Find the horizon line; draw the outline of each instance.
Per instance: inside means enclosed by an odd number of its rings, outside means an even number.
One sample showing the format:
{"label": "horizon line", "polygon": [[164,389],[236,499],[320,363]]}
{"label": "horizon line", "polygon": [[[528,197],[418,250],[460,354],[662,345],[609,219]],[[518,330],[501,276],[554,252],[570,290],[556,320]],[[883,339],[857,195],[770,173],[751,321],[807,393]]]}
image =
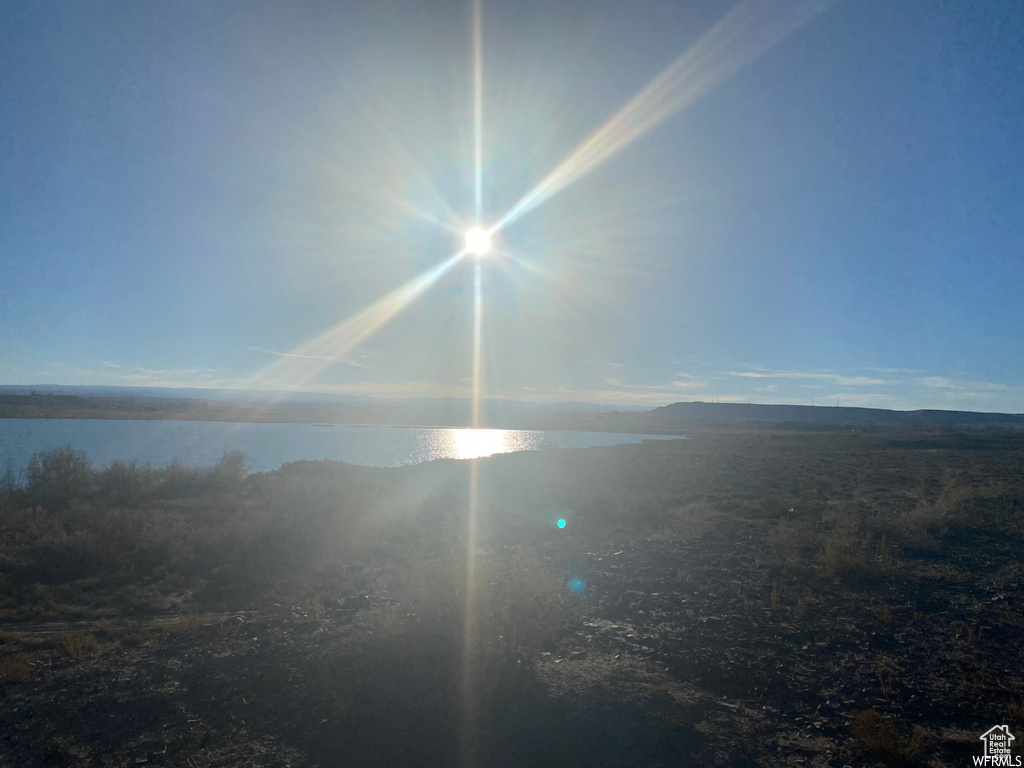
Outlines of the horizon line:
{"label": "horizon line", "polygon": [[[933,412],[940,413],[970,413],[984,415],[1024,416],[1024,412],[1002,411],[984,411],[965,408],[888,408],[876,406],[783,402],[753,402],[743,396],[711,396],[707,399],[687,399],[667,401],[659,405],[650,403],[632,402],[615,403],[584,399],[539,400],[503,395],[488,395],[481,398],[488,401],[521,403],[535,405],[587,405],[611,408],[624,407],[651,411],[674,405],[689,404],[834,409],[838,408],[883,411],[898,413]],[[230,392],[275,395],[314,395],[341,398],[368,399],[384,401],[429,400],[472,400],[472,394],[432,395],[387,395],[319,390],[257,389],[227,386],[216,387],[181,384],[59,384],[50,383],[18,384],[0,383],[0,389],[87,388],[113,390],[154,390],[163,389],[205,392]]]}

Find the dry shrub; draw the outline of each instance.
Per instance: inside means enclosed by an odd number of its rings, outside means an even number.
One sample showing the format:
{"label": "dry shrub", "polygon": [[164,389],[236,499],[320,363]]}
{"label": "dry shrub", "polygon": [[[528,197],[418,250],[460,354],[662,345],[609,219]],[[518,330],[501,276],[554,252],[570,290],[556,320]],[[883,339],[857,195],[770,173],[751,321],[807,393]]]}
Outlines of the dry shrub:
{"label": "dry shrub", "polygon": [[820,547],[820,537],[809,523],[802,521],[781,519],[776,522],[766,535],[766,542],[768,546],[768,557],[784,569],[797,565],[805,561],[805,553],[809,554]]}
{"label": "dry shrub", "polygon": [[73,450],[69,445],[55,449],[36,453],[31,457],[26,470],[27,482],[27,492],[33,503],[38,503],[49,510],[54,511],[66,509],[72,501],[83,498],[92,491],[94,483],[94,472],[85,452]]}
{"label": "dry shrub", "polygon": [[81,660],[92,654],[96,649],[96,641],[93,635],[86,633],[72,633],[62,635],[60,639],[61,646],[68,656],[75,660]]}
{"label": "dry shrub", "polygon": [[171,634],[191,635],[196,633],[202,625],[202,620],[200,616],[196,611],[178,615],[176,622],[171,623],[161,624],[161,627]]}
{"label": "dry shrub", "polygon": [[963,621],[956,621],[951,626],[954,643],[957,647],[962,648],[972,647],[980,644],[984,630],[983,627],[976,628]]}
{"label": "dry shrub", "polygon": [[24,645],[28,643],[31,638],[27,635],[16,632],[4,631],[0,631],[0,645]]}
{"label": "dry shrub", "polygon": [[886,624],[891,623],[893,616],[891,608],[887,603],[883,603],[879,604],[872,605],[872,612],[879,621]]}
{"label": "dry shrub", "polygon": [[688,541],[698,539],[713,530],[716,526],[719,516],[718,512],[709,503],[701,501],[670,511],[664,531],[666,538],[679,541]]}
{"label": "dry shrub", "polygon": [[857,576],[869,570],[883,573],[892,570],[896,562],[887,531],[893,524],[893,515],[865,498],[857,498],[850,501],[831,502],[822,518],[822,525],[828,532],[824,539],[824,543],[816,558],[820,571],[826,575],[838,578],[848,578]]}
{"label": "dry shrub", "polygon": [[924,501],[913,509],[897,517],[896,521],[896,530],[905,541],[916,546],[933,546],[942,538],[952,525],[964,519],[965,506],[968,501],[975,499],[993,498],[1005,494],[1005,486],[999,482],[982,486],[973,484],[960,473],[947,467],[943,470],[937,493],[931,501]]}
{"label": "dry shrub", "polygon": [[917,762],[928,747],[928,732],[920,726],[914,726],[909,738],[903,736],[892,721],[883,720],[873,708],[856,714],[851,723],[851,729],[867,751],[886,762],[892,764],[908,764]]}
{"label": "dry shrub", "polygon": [[0,682],[22,682],[29,678],[31,670],[31,660],[29,654],[21,653],[2,660],[0,663]]}
{"label": "dry shrub", "polygon": [[953,523],[952,514],[932,504],[922,504],[898,516],[896,520],[896,532],[902,541],[912,546],[923,547],[934,547]]}
{"label": "dry shrub", "polygon": [[824,575],[841,579],[854,577],[864,573],[865,565],[863,554],[855,549],[848,543],[832,541],[826,543],[816,557],[817,564]]}
{"label": "dry shrub", "polygon": [[320,620],[326,617],[326,613],[325,604],[321,595],[314,595],[306,600],[303,604],[301,608],[302,613],[307,617],[313,620]]}
{"label": "dry shrub", "polygon": [[961,513],[965,503],[971,499],[996,497],[1005,492],[1005,486],[1001,483],[994,483],[983,486],[977,486],[960,474],[946,467],[943,471],[942,484],[935,505],[940,509],[955,515]]}
{"label": "dry shrub", "polygon": [[890,698],[894,689],[894,685],[901,670],[901,668],[896,660],[890,655],[883,653],[878,653],[876,657],[873,669],[883,695]]}
{"label": "dry shrub", "polygon": [[96,475],[96,482],[99,493],[114,504],[121,505],[133,504],[156,496],[163,481],[163,471],[149,463],[139,465],[135,460],[129,461],[115,461]]}
{"label": "dry shrub", "polygon": [[810,598],[804,597],[797,601],[795,612],[797,618],[802,618],[805,616],[812,601]]}

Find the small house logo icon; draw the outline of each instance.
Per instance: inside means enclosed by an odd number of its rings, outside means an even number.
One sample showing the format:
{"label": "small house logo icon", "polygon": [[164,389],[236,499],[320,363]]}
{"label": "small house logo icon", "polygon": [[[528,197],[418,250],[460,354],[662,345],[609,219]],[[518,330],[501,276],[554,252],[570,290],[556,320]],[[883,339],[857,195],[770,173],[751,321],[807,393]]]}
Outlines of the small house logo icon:
{"label": "small house logo icon", "polygon": [[994,726],[979,737],[984,744],[983,755],[974,757],[974,766],[1021,766],[1021,756],[1014,757],[1011,754],[1011,742],[1016,739],[1010,731],[1006,724]]}

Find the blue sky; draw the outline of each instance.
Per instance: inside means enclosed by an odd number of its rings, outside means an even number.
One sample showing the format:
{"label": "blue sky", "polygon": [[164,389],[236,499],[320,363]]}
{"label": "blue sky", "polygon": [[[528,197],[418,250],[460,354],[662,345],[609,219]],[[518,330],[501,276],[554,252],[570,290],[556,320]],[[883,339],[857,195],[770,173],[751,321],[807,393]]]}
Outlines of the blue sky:
{"label": "blue sky", "polygon": [[[789,33],[763,51],[744,41],[710,52],[647,105],[657,115],[638,136],[499,232],[499,252],[483,262],[483,390],[488,396],[656,405],[694,399],[1024,411],[1024,9],[1019,2],[945,3],[911,0],[839,0],[789,30],[786,26],[815,0],[740,5],[712,2],[483,2],[483,225],[496,221],[602,125],[726,17]],[[473,266],[464,259],[358,346],[299,357],[313,340],[461,249],[460,230],[474,223],[472,19],[470,2],[394,2],[376,3],[9,3],[0,12],[0,383],[301,388],[385,396],[461,395],[469,392],[472,364]],[[323,356],[314,373],[291,366]]]}

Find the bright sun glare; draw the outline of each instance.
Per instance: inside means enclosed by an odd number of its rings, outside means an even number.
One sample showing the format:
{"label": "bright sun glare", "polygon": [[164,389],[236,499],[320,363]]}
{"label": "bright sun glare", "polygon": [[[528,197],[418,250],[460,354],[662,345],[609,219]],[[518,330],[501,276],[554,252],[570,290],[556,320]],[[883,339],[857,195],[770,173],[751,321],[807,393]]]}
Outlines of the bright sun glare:
{"label": "bright sun glare", "polygon": [[487,457],[495,454],[509,452],[509,446],[507,442],[508,434],[506,430],[473,428],[475,429],[456,429],[451,431],[455,449],[455,457],[459,459],[471,459]]}
{"label": "bright sun glare", "polygon": [[483,229],[479,228],[474,228],[466,232],[465,237],[465,242],[467,250],[475,255],[479,256],[488,252],[491,248],[490,233]]}

